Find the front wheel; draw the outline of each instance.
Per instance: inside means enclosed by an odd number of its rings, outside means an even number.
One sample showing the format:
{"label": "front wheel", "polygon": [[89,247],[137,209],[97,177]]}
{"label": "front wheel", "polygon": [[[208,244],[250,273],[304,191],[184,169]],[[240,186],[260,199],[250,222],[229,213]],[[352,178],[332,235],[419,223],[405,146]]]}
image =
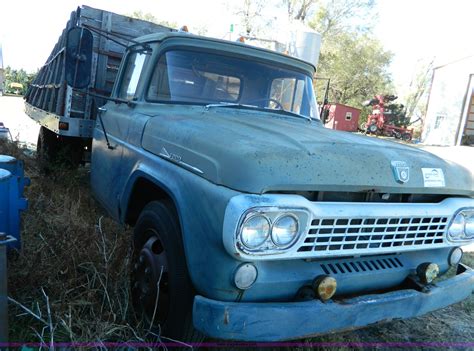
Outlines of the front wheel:
{"label": "front wheel", "polygon": [[371,133],[376,134],[378,130],[378,128],[376,124],[372,124],[368,127],[368,131]]}
{"label": "front wheel", "polygon": [[194,290],[188,274],[178,218],[172,207],[166,203],[155,201],[148,204],[141,213],[134,230],[134,244],[133,267],[131,280],[133,305],[138,316],[149,326],[160,327],[162,336],[185,342],[201,342],[204,336],[194,329],[192,321],[192,311],[194,295]]}

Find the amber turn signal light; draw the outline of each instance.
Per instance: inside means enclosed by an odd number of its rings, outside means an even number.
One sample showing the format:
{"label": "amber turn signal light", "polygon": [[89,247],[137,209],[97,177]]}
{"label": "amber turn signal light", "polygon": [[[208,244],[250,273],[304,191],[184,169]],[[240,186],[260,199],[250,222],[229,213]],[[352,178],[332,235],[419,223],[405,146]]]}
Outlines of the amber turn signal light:
{"label": "amber turn signal light", "polygon": [[430,283],[438,276],[439,272],[439,267],[437,264],[433,263],[426,262],[421,264],[417,267],[417,274],[421,282],[425,284],[429,284]]}
{"label": "amber turn signal light", "polygon": [[323,301],[326,301],[332,298],[336,292],[337,286],[336,279],[330,276],[319,276],[314,279],[312,286],[315,293],[317,297]]}
{"label": "amber turn signal light", "polygon": [[59,122],[59,130],[67,130],[65,131],[69,130],[69,123],[67,122]]}

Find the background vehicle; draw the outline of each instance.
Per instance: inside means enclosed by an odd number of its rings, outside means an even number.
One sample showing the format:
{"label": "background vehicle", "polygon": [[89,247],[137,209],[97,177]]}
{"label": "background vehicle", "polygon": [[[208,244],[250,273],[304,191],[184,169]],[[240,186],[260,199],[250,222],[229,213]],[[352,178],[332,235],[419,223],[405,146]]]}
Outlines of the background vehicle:
{"label": "background vehicle", "polygon": [[6,127],[5,126],[3,122],[0,122],[0,139],[13,140],[10,130]]}
{"label": "background vehicle", "polygon": [[[156,24],[85,6],[81,6],[73,12],[57,43],[46,62],[29,88],[25,97],[25,110],[28,115],[42,125],[38,139],[38,152],[43,157],[52,161],[60,156],[62,160],[74,165],[90,158],[91,139],[97,112],[97,107],[105,103],[105,97],[110,96],[122,57],[127,45],[133,44],[133,38],[147,34],[161,32],[169,32],[173,29]],[[74,27],[88,28],[93,38],[91,42],[93,53],[87,68],[90,78],[87,94],[81,89],[76,89],[66,84],[66,53],[64,49],[66,44],[68,30]],[[79,77],[85,72],[78,72]],[[91,48],[81,48],[86,50]]]}
{"label": "background vehicle", "polygon": [[[91,185],[95,196],[114,219],[134,227],[132,289],[134,307],[148,323],[160,322],[164,335],[186,341],[200,340],[202,333],[216,338],[261,341],[288,340],[341,329],[359,327],[384,320],[416,316],[461,300],[473,293],[474,271],[459,263],[462,253],[460,246],[474,241],[474,192],[471,174],[430,154],[405,146],[323,128],[313,90],[314,65],[296,58],[243,44],[167,31],[135,38],[127,49],[109,97],[98,102],[93,77],[97,80],[104,71],[92,69],[95,39],[88,26],[73,26],[63,37],[66,45],[55,48],[65,56],[64,76],[69,86],[97,107],[97,119],[86,128],[92,136]],[[35,100],[31,91],[27,100],[31,115],[49,115],[41,108],[30,103],[57,106],[52,99]],[[56,133],[64,133],[75,120],[52,118]],[[451,267],[458,267],[456,277],[439,282],[433,280]],[[42,134],[40,151],[51,144]],[[39,83],[32,90],[42,91]],[[54,134],[53,142],[62,139]]]}
{"label": "background vehicle", "polygon": [[366,133],[389,136],[406,141],[410,141],[413,136],[413,129],[409,129],[405,127],[399,127],[394,124],[390,117],[389,111],[386,111],[386,103],[393,101],[398,97],[391,95],[377,95],[375,98],[367,102],[367,106],[372,106],[373,110],[372,113],[368,117],[365,126]]}

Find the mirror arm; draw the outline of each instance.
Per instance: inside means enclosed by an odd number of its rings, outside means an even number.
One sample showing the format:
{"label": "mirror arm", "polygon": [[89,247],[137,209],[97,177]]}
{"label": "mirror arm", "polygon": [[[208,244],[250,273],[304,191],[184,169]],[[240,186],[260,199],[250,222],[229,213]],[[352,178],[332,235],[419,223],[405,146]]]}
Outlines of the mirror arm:
{"label": "mirror arm", "polygon": [[84,93],[93,97],[105,99],[109,101],[112,101],[116,103],[122,103],[126,104],[130,107],[134,107],[137,103],[134,101],[127,100],[125,99],[109,97],[104,95],[96,94],[89,91],[87,91]]}
{"label": "mirror arm", "polygon": [[105,38],[114,42],[122,46],[127,48],[129,45],[123,43],[116,39],[112,38],[112,35],[122,40],[125,40],[134,44],[142,46],[145,50],[147,50],[151,47],[146,43],[141,43],[132,39],[127,38],[120,35],[116,33],[110,33],[84,24],[83,27],[95,33],[105,37]]}
{"label": "mirror arm", "polygon": [[[118,103],[124,103],[128,105],[130,107],[134,107],[136,104],[136,102],[123,99],[117,98],[108,97],[103,95],[93,93],[89,91],[85,91],[86,94],[96,98],[100,98],[104,99]],[[107,109],[103,107],[98,107],[98,118],[102,128],[106,142],[107,148],[111,150],[115,150],[115,147],[111,145],[103,121],[102,117],[102,113],[106,113]]]}
{"label": "mirror arm", "polygon": [[98,110],[98,116],[104,135],[106,142],[107,147],[109,150],[113,150],[114,148],[110,143],[108,137],[107,132],[106,132],[102,117],[102,113],[106,112],[108,110],[103,107],[99,107]]}

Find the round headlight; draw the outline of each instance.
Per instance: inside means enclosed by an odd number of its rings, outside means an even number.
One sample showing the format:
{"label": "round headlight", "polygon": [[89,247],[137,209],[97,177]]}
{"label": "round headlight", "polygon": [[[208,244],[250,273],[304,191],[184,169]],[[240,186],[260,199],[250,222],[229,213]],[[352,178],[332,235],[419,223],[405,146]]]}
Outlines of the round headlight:
{"label": "round headlight", "polygon": [[472,212],[467,216],[465,218],[465,222],[464,229],[466,237],[470,238],[470,239],[474,238],[474,212]]}
{"label": "round headlight", "polygon": [[295,217],[288,215],[284,215],[278,219],[273,225],[272,229],[271,238],[275,245],[280,246],[286,246],[295,240],[298,232],[298,221]]}
{"label": "round headlight", "polygon": [[264,243],[267,239],[269,235],[270,229],[270,223],[268,219],[264,216],[260,215],[256,215],[247,219],[243,224],[241,232],[241,241],[246,247],[250,249],[254,249],[258,247]]}
{"label": "round headlight", "polygon": [[465,224],[465,218],[460,212],[454,219],[450,226],[448,231],[449,235],[452,239],[458,239],[463,235]]}

